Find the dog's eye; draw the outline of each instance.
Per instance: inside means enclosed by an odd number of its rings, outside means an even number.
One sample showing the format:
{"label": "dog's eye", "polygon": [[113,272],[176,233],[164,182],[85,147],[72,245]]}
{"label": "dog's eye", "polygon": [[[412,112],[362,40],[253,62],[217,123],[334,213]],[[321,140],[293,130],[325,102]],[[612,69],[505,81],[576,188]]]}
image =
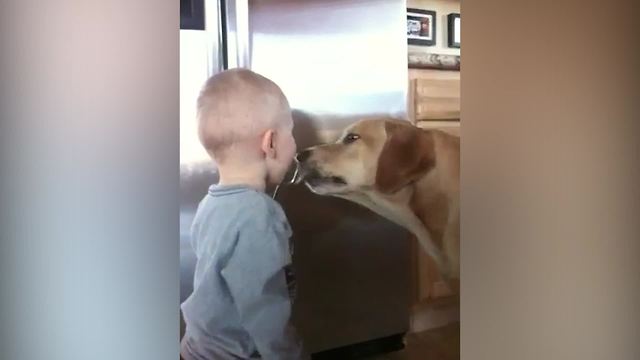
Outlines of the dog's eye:
{"label": "dog's eye", "polygon": [[352,143],[360,138],[360,136],[356,134],[350,133],[343,138],[343,142],[344,144],[348,144]]}

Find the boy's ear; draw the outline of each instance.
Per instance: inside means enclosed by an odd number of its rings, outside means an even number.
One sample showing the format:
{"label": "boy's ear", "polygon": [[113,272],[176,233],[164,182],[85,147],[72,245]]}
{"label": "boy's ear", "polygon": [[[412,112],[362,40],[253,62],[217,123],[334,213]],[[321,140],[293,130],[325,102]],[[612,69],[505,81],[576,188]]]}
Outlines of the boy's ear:
{"label": "boy's ear", "polygon": [[268,130],[262,135],[261,147],[266,157],[271,157],[271,158],[275,157],[275,151],[274,140],[275,134],[273,130]]}

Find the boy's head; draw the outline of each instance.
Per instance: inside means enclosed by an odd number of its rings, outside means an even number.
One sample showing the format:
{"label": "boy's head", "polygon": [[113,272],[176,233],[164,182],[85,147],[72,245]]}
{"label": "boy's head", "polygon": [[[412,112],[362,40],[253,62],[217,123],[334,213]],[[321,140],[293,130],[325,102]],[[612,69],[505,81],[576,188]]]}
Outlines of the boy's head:
{"label": "boy's head", "polygon": [[296,146],[292,134],[293,123],[289,104],[281,89],[272,81],[247,69],[233,69],[218,74],[208,79],[200,93],[197,104],[200,142],[221,168],[259,167],[264,171],[265,180],[273,185],[281,182],[296,152]]}

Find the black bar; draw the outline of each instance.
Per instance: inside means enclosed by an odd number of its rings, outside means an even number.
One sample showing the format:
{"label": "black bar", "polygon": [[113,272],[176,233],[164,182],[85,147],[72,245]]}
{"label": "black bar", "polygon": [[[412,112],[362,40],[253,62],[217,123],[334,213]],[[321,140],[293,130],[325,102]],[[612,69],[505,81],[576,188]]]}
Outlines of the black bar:
{"label": "black bar", "polygon": [[405,347],[403,339],[405,334],[401,333],[385,337],[376,339],[320,352],[311,355],[312,360],[338,360],[359,359],[375,355],[401,350]]}

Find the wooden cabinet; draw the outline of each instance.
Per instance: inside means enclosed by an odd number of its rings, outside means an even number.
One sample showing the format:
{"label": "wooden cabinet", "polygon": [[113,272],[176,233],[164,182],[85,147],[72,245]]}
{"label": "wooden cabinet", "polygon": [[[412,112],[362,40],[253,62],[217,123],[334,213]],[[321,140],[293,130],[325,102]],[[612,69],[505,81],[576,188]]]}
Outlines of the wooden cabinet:
{"label": "wooden cabinet", "polygon": [[[428,69],[409,69],[408,110],[410,120],[422,128],[435,128],[446,131],[455,135],[460,136],[460,72]],[[410,332],[418,332],[446,325],[459,320],[459,286],[450,287],[442,278],[434,262],[420,247],[416,239],[412,243],[412,259],[411,263],[412,283],[412,306],[410,322]]]}
{"label": "wooden cabinet", "polygon": [[409,119],[418,126],[426,128],[439,128],[459,135],[460,117],[460,71],[454,71],[436,70],[426,69],[409,69],[408,110]]}
{"label": "wooden cabinet", "polygon": [[[422,128],[436,128],[460,136],[460,71],[454,71],[424,69],[409,69],[408,111],[410,120]],[[427,302],[457,295],[456,290],[451,288],[442,279],[432,259],[423,252],[414,241],[413,256],[413,272],[415,276],[414,301],[418,303]]]}

